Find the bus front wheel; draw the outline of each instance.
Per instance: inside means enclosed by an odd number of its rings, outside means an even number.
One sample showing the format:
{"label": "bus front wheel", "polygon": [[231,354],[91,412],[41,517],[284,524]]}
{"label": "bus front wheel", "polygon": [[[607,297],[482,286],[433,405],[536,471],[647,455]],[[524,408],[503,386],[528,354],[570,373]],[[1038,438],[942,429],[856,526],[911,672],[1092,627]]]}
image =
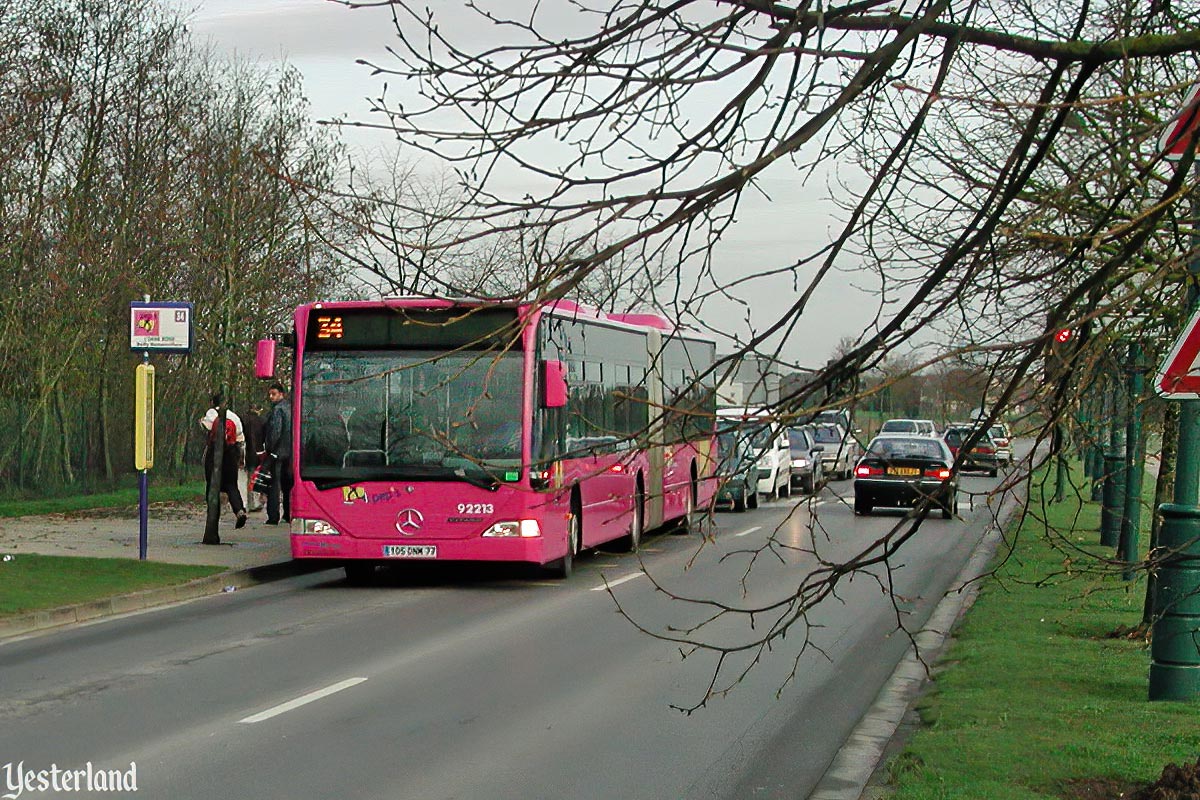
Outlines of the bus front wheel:
{"label": "bus front wheel", "polygon": [[581,543],[581,528],[582,524],[579,504],[573,500],[568,522],[567,541],[567,553],[562,557],[547,564],[547,570],[552,577],[559,579],[568,579],[573,572],[573,561],[580,551]]}

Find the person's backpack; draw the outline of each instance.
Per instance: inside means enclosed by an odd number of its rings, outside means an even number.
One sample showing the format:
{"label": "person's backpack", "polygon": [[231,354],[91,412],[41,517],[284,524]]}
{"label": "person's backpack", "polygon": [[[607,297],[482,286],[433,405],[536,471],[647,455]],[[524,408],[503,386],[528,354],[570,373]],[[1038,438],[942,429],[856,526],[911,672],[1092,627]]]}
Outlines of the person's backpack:
{"label": "person's backpack", "polygon": [[[233,420],[227,418],[225,429],[225,445],[236,445],[236,426]],[[209,430],[208,439],[211,443],[214,437],[215,423],[213,427]]]}

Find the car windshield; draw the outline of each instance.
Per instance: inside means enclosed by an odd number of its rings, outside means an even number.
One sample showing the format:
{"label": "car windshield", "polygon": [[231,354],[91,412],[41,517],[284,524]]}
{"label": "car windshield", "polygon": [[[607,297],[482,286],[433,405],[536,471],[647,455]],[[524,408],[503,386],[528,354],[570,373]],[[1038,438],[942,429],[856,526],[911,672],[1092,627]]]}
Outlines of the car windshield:
{"label": "car windshield", "polygon": [[731,469],[735,467],[742,444],[741,435],[734,431],[730,430],[718,434],[718,445],[720,456],[719,470]]}
{"label": "car windshield", "polygon": [[997,438],[1007,438],[1007,434],[1002,426],[998,425],[993,425],[989,430],[990,436]]}
{"label": "car windshield", "polygon": [[817,443],[822,444],[841,444],[843,439],[843,435],[840,427],[833,425],[821,425],[814,428],[814,438]]}
{"label": "car windshield", "polygon": [[768,423],[758,422],[754,420],[729,419],[720,421],[719,428],[719,433],[731,433],[744,440],[749,441],[756,452],[767,449],[770,445],[773,434],[772,428]]}
{"label": "car windshield", "polygon": [[807,432],[802,429],[791,429],[788,434],[789,438],[790,449],[793,456],[807,456],[811,450],[813,445],[809,440]]}
{"label": "car windshield", "polygon": [[[952,446],[959,446],[968,438],[975,435],[976,431],[969,429],[963,428],[961,429],[952,429],[947,432],[945,437],[948,444]],[[990,446],[993,444],[990,434],[985,431],[980,435],[974,446],[986,445]]]}
{"label": "car windshield", "polygon": [[880,430],[881,433],[910,433],[917,432],[918,428],[916,423],[910,420],[889,420],[884,422]]}

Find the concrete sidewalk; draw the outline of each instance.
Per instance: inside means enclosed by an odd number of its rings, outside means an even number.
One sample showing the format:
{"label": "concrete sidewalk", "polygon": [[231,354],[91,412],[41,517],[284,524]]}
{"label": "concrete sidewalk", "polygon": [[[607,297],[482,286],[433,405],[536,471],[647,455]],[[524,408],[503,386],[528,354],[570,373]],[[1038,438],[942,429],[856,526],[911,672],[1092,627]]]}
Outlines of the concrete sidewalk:
{"label": "concrete sidewalk", "polygon": [[[243,569],[290,561],[291,556],[288,524],[266,525],[263,511],[251,512],[247,526],[235,530],[233,515],[225,505],[219,527],[220,545],[204,545],[205,510],[202,505],[162,503],[149,506],[147,560],[175,563],[219,565],[232,569]],[[138,559],[139,525],[137,507],[93,510],[72,513],[0,519],[0,554],[35,554]]]}

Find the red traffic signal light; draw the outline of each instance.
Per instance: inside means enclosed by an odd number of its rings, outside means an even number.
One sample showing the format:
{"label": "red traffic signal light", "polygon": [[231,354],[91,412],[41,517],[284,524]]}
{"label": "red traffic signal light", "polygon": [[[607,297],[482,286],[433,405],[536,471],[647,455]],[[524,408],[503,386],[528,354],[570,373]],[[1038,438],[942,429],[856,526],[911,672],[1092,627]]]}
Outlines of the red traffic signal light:
{"label": "red traffic signal light", "polygon": [[1070,341],[1073,336],[1073,329],[1060,329],[1055,335],[1055,341],[1061,344]]}

